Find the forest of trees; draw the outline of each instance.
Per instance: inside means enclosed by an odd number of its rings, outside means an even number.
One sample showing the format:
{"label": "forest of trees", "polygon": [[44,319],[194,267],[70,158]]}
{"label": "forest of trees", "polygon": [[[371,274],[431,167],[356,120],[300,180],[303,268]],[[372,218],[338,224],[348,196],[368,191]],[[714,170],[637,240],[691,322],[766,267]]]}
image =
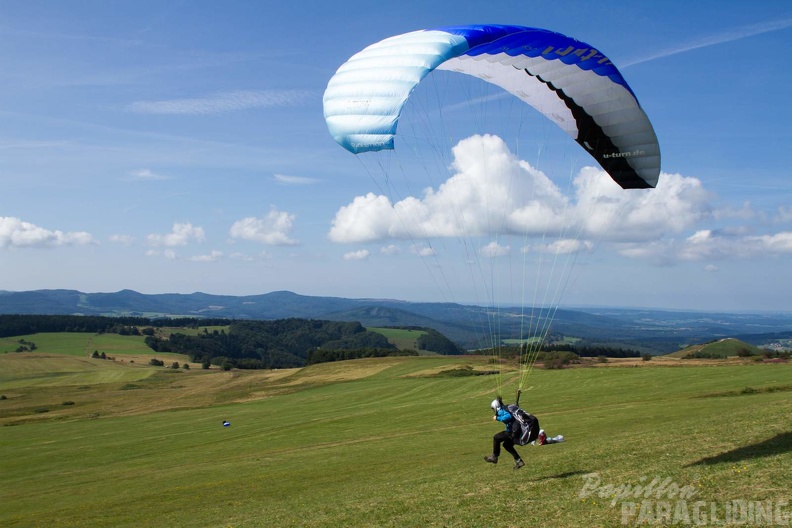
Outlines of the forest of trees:
{"label": "forest of trees", "polygon": [[[329,351],[359,351],[349,356],[367,357],[377,351],[376,355],[396,354],[400,351],[381,334],[366,330],[360,323],[297,319],[283,319],[274,321],[236,321],[230,324],[228,331],[206,331],[196,336],[174,333],[168,338],[147,335],[145,342],[153,350],[159,352],[174,352],[188,355],[193,362],[208,363],[228,367],[248,369],[297,367],[305,365],[310,355],[318,350]],[[326,360],[335,360],[342,355],[337,352],[335,356],[328,355]],[[320,362],[324,356],[316,355],[313,362]]]}

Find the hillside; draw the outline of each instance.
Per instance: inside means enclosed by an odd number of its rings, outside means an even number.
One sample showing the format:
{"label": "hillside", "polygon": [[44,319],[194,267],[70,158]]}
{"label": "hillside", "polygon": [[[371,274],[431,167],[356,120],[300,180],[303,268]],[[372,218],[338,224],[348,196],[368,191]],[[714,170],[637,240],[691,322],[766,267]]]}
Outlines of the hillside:
{"label": "hillside", "polygon": [[[0,420],[2,424],[3,496],[0,524],[5,527],[42,526],[167,526],[171,527],[350,526],[496,526],[504,524],[503,494],[511,490],[509,513],[519,512],[519,526],[622,526],[626,498],[580,492],[595,474],[604,486],[645,484],[655,476],[694,491],[723,518],[723,507],[737,497],[755,504],[779,501],[779,491],[792,488],[789,416],[792,410],[788,383],[792,366],[783,364],[628,368],[612,367],[533,371],[524,401],[550,435],[564,434],[564,444],[518,447],[528,465],[515,472],[507,455],[495,466],[481,459],[490,452],[492,435],[502,428],[492,422],[488,405],[496,386],[494,376],[444,377],[437,373],[464,365],[487,367],[476,358],[448,357],[377,358],[270,371],[180,370],[67,356],[3,354],[0,361]],[[511,394],[515,379],[507,375],[503,381]],[[438,418],[436,400],[449,403]],[[675,507],[678,499],[662,497]],[[753,433],[735,436],[735,429]],[[666,434],[671,422],[676,434]]]}
{"label": "hillside", "polygon": [[669,357],[685,358],[690,356],[701,357],[717,357],[721,358],[734,357],[741,355],[760,355],[762,351],[757,347],[733,338],[726,338],[717,341],[703,344],[692,345],[674,353],[668,354]]}

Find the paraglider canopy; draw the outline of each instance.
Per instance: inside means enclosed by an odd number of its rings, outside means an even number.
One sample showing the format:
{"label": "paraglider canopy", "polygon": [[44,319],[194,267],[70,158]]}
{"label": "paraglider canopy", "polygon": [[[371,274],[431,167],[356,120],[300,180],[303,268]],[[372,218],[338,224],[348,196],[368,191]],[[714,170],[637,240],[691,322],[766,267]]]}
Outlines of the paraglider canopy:
{"label": "paraglider canopy", "polygon": [[399,117],[414,88],[434,69],[447,70],[476,77],[500,87],[536,109],[559,126],[593,157],[622,188],[650,188],[656,186],[660,170],[660,152],[654,129],[622,75],[606,56],[592,46],[561,34],[542,29],[508,25],[466,25],[411,32],[388,38],[365,48],[342,65],[330,80],[324,95],[324,113],[329,131],[339,144],[354,154],[393,148]]}
{"label": "paraglider canopy", "polygon": [[[390,37],[366,47],[341,65],[327,84],[323,104],[327,127],[334,140],[356,157],[383,194],[367,193],[338,210],[328,237],[341,243],[371,243],[386,240],[411,240],[410,252],[419,256],[444,298],[455,302],[460,289],[472,305],[486,305],[487,310],[470,312],[472,332],[477,333],[474,347],[498,362],[515,356],[519,360],[517,400],[548,336],[564,292],[581,276],[575,268],[607,236],[610,226],[628,219],[641,227],[652,222],[644,213],[631,218],[628,213],[651,200],[660,175],[660,150],[654,129],[635,94],[609,58],[589,44],[552,31],[512,25],[467,25],[421,30]],[[571,169],[581,148],[596,160],[605,172],[584,166],[574,178]],[[555,183],[567,163],[571,166],[566,191]],[[398,254],[399,248],[392,244],[379,250],[385,255]],[[500,370],[494,378],[498,394],[503,394]],[[558,131],[562,156],[552,151]],[[538,147],[531,162],[524,156],[532,146]],[[538,167],[550,160],[549,172]],[[630,239],[627,231],[616,240]]]}

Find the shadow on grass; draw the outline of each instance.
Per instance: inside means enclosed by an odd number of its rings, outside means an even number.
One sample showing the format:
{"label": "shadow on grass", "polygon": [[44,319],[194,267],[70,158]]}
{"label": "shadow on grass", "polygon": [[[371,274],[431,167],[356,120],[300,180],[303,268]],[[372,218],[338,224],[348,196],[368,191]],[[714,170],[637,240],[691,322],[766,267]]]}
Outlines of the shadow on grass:
{"label": "shadow on grass", "polygon": [[704,458],[689,464],[686,467],[698,465],[709,465],[721,463],[732,463],[744,460],[776,455],[792,451],[792,431],[786,431],[761,442],[742,447],[713,456]]}
{"label": "shadow on grass", "polygon": [[573,471],[570,471],[554,475],[550,475],[529,479],[534,482],[538,482],[547,480],[564,479],[571,477],[583,475],[591,474],[592,472],[588,470],[577,470]]}

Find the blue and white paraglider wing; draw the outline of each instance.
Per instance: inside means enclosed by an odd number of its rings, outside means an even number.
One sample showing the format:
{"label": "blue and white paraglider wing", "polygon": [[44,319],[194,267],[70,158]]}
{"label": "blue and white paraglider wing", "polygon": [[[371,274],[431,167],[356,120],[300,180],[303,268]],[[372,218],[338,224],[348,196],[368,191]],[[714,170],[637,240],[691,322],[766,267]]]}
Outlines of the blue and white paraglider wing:
{"label": "blue and white paraglider wing", "polygon": [[502,88],[536,109],[554,122],[595,158],[622,188],[648,188],[656,186],[660,170],[660,153],[656,135],[651,123],[621,74],[609,59],[592,46],[563,35],[542,29],[500,25],[473,25],[412,32],[383,40],[357,53],[341,66],[329,82],[324,95],[324,113],[330,133],[339,144],[355,154],[393,148],[399,115],[415,86],[433,70],[441,69],[477,77]]}

